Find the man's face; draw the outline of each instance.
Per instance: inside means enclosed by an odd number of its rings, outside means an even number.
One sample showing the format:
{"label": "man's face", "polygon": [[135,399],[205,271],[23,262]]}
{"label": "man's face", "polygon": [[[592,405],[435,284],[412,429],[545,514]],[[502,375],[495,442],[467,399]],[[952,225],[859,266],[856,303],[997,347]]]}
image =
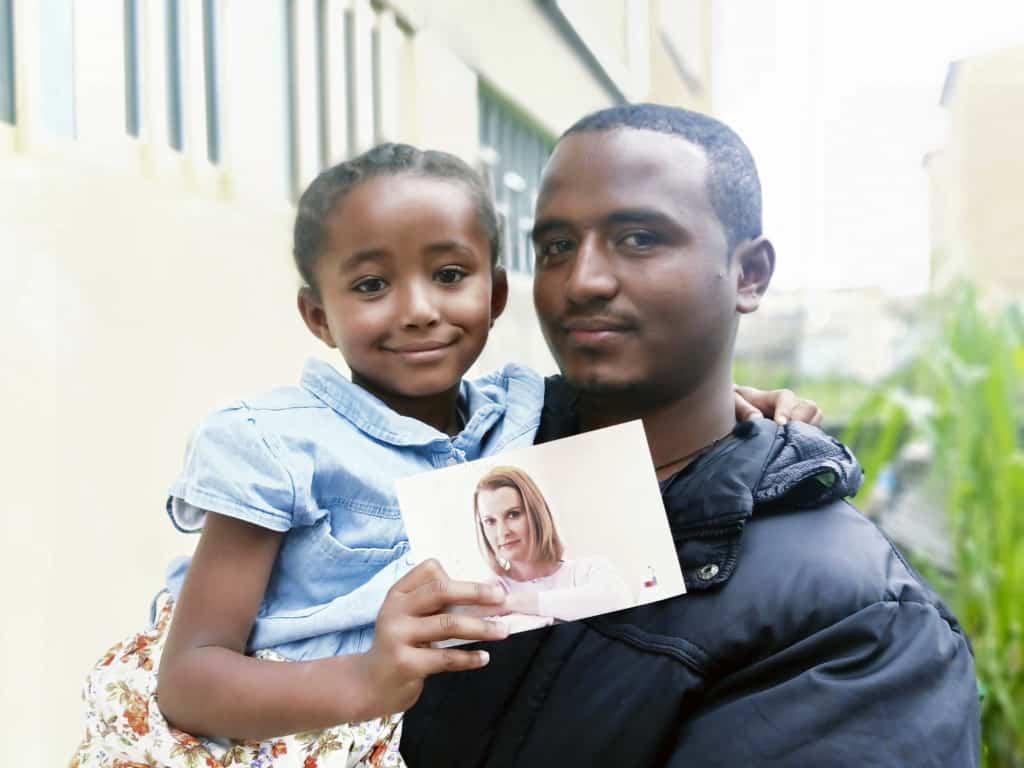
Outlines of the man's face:
{"label": "man's face", "polygon": [[729,263],[726,234],[708,199],[706,180],[709,164],[702,149],[680,138],[647,130],[618,129],[573,134],[559,142],[545,170],[537,203],[534,234],[536,258],[534,300],[544,335],[565,377],[581,391],[593,395],[638,394],[654,398],[677,397],[694,389],[714,371],[728,370],[737,319],[737,265]]}

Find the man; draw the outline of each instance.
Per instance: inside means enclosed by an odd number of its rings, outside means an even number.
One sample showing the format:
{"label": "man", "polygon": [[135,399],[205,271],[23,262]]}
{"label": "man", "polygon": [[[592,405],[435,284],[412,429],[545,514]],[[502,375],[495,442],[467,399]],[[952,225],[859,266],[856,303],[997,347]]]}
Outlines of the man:
{"label": "man", "polygon": [[516,636],[489,647],[492,662],[484,670],[431,677],[418,704],[407,714],[401,751],[411,766],[973,766],[979,761],[978,696],[969,644],[955,618],[877,528],[842,499],[858,487],[861,472],[846,449],[808,426],[734,421],[729,368],[739,316],[756,310],[772,276],[775,252],[761,232],[761,187],[748,149],[728,127],[703,115],[657,105],[632,105],[598,112],[579,121],[560,140],[544,172],[535,220],[535,304],[546,338],[563,374],[549,381],[540,441],[637,418],[643,419],[689,592],[677,599]]}

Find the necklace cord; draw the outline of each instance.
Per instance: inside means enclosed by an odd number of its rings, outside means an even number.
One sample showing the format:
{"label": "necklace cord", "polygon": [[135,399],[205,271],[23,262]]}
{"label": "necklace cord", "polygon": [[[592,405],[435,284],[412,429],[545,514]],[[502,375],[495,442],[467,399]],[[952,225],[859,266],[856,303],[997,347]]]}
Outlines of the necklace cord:
{"label": "necklace cord", "polygon": [[723,441],[732,435],[732,429],[728,432],[710,443],[689,453],[685,454],[667,462],[655,466],[655,472],[676,464],[689,461],[711,451]]}

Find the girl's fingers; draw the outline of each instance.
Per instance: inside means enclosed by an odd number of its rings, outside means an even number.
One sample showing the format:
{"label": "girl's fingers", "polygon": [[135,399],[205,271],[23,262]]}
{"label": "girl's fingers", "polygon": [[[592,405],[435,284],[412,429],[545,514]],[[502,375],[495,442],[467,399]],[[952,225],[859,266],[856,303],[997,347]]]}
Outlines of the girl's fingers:
{"label": "girl's fingers", "polygon": [[414,592],[423,585],[440,580],[448,580],[448,575],[437,559],[428,559],[415,566],[393,585],[390,591],[397,593],[409,593]]}
{"label": "girl's fingers", "polygon": [[794,421],[799,421],[814,425],[819,425],[822,419],[822,414],[816,403],[810,400],[801,400],[794,406],[790,415],[790,419]]}
{"label": "girl's fingers", "polygon": [[734,395],[735,417],[737,421],[742,421],[754,418],[761,418],[763,414],[740,393],[740,388],[736,388]]}
{"label": "girl's fingers", "polygon": [[814,401],[802,399],[789,389],[780,389],[767,391],[741,386],[734,386],[734,395],[737,420],[757,417],[762,413],[771,418],[778,424],[784,425],[790,421],[798,421],[816,426],[822,423],[823,414]]}
{"label": "girl's fingers", "polygon": [[[745,401],[747,406],[782,424],[790,420],[793,409],[799,400],[790,389],[760,390],[755,388],[735,385],[734,394],[739,396],[736,401],[738,419],[740,412],[740,398]],[[748,414],[745,418],[750,418],[753,416]]]}
{"label": "girl's fingers", "polygon": [[775,399],[774,404],[774,414],[773,418],[776,423],[783,425],[790,421],[792,417],[793,410],[797,402],[797,397],[791,390],[785,389],[773,391]]}
{"label": "girl's fingers", "polygon": [[496,585],[477,582],[451,580],[445,577],[424,582],[405,596],[405,609],[408,614],[418,616],[436,614],[447,606],[458,605],[501,605],[505,599],[505,591]]}
{"label": "girl's fingers", "polygon": [[441,613],[414,619],[407,628],[409,644],[420,646],[442,641],[454,639],[470,641],[491,641],[503,639],[508,636],[508,626],[502,622],[453,613]]}
{"label": "girl's fingers", "polygon": [[410,648],[400,661],[402,673],[420,679],[429,675],[445,672],[462,671],[482,668],[489,662],[489,655],[486,651],[478,650],[460,650],[456,648]]}

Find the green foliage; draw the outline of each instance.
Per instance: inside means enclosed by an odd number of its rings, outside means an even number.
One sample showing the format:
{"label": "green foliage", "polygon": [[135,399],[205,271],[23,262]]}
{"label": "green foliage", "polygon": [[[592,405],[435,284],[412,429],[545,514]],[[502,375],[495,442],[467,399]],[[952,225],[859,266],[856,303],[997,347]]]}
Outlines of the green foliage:
{"label": "green foliage", "polygon": [[985,763],[994,768],[1024,767],[1024,444],[1024,323],[1017,307],[995,316],[980,309],[972,288],[962,285],[936,302],[929,315],[930,331],[916,357],[871,391],[849,420],[842,438],[855,449],[870,482],[908,439],[927,440],[934,457],[930,479],[944,503],[955,550],[955,574],[944,581],[945,594],[972,640],[980,688],[984,693],[982,712]]}

